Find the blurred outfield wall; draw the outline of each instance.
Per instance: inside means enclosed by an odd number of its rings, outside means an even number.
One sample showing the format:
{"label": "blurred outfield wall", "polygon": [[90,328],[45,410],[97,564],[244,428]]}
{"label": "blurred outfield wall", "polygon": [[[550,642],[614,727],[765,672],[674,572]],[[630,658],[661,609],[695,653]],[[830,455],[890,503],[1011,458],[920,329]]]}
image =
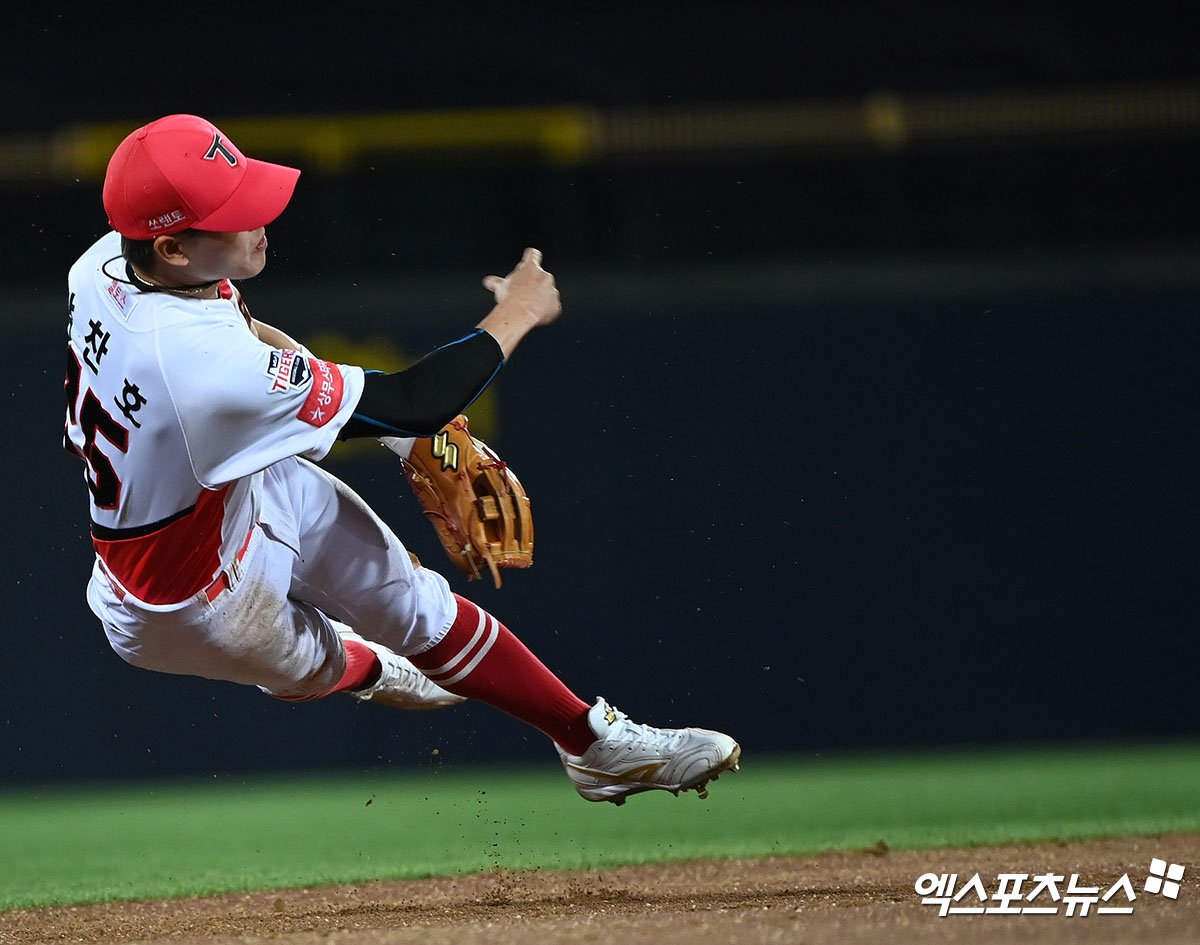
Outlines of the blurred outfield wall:
{"label": "blurred outfield wall", "polygon": [[[215,118],[247,153],[304,168],[294,201],[271,229],[270,268],[244,290],[253,309],[329,356],[392,370],[470,327],[488,305],[478,278],[513,264],[524,245],[539,245],[562,287],[567,314],[523,343],[472,423],[518,471],[533,496],[538,539],[535,568],[508,576],[501,591],[453,577],[455,587],[499,614],[586,699],[601,692],[640,720],[725,728],[754,753],[1200,734],[1195,688],[1200,465],[1195,432],[1200,128],[1200,59],[1174,10],[1120,6],[929,5],[822,9],[691,4],[687,12],[558,9],[528,22],[492,5],[467,18],[404,8],[365,22],[343,14],[274,23],[168,83],[150,83],[124,20],[89,25],[81,41],[68,17],[28,31],[4,59],[0,161],[0,282],[9,439],[3,478],[10,538],[1,551],[9,641],[0,707],[0,782],[552,759],[541,737],[481,706],[409,716],[341,700],[292,707],[235,686],[133,671],[111,654],[82,597],[89,563],[82,468],[59,449],[66,267],[105,228],[98,179],[110,147],[137,124],[179,109]],[[339,447],[326,464],[367,496],[430,565],[443,555],[392,464],[367,446]]]}

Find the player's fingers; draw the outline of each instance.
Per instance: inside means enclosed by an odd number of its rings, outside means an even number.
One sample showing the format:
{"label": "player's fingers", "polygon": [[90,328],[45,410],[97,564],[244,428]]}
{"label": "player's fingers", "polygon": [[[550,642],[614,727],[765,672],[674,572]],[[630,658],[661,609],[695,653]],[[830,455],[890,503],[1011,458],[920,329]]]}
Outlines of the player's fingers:
{"label": "player's fingers", "polygon": [[542,262],[543,257],[541,251],[535,248],[530,247],[525,249],[521,263],[521,265],[529,264],[540,267]]}
{"label": "player's fingers", "polygon": [[502,277],[494,275],[487,275],[482,281],[484,288],[493,293],[503,286],[506,280]]}

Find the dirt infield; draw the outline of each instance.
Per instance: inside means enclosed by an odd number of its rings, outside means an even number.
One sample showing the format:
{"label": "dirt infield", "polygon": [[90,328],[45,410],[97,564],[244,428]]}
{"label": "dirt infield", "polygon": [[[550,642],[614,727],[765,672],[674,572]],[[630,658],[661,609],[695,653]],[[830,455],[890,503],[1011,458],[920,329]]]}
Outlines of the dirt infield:
{"label": "dirt infield", "polygon": [[[657,943],[699,945],[714,943],[939,943],[1189,943],[1200,942],[1200,834],[1178,834],[1127,839],[894,853],[881,843],[876,849],[805,857],[691,862],[584,872],[496,872],[473,876],[164,901],[146,901],[41,910],[19,910],[0,914],[0,943],[258,943],[281,945],[484,945]],[[978,873],[993,908],[1002,873],[1065,875],[1056,903],[1047,892],[1024,904],[1058,908],[1057,914],[939,914],[939,905],[924,905],[913,884],[926,873],[959,873],[959,888]],[[1121,890],[1110,901],[1091,904],[1087,915],[1065,914],[1070,875],[1103,894],[1127,874],[1134,901]],[[1144,890],[1153,858],[1186,867],[1176,900]],[[1100,906],[1132,907],[1132,914],[1098,914]],[[973,890],[955,907],[979,900]],[[1032,891],[1031,878],[1020,891]]]}

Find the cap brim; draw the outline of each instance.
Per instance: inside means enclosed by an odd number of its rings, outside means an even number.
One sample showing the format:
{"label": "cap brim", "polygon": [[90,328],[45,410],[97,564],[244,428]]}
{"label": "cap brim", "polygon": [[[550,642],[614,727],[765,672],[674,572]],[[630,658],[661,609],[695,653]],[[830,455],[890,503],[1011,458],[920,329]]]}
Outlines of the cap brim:
{"label": "cap brim", "polygon": [[219,209],[191,226],[196,229],[219,232],[237,232],[253,230],[271,223],[281,214],[292,197],[300,171],[287,166],[246,158],[246,172],[238,186]]}

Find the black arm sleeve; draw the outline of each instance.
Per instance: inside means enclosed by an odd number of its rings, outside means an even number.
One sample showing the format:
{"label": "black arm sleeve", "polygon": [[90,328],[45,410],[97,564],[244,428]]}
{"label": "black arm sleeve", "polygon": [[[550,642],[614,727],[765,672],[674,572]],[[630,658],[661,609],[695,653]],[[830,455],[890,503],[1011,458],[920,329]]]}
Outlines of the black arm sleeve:
{"label": "black arm sleeve", "polygon": [[367,372],[364,389],[353,415],[340,432],[340,438],[391,436],[433,435],[477,398],[504,364],[504,356],[498,342],[486,331],[478,330],[462,339],[436,349],[407,369],[393,373]]}

